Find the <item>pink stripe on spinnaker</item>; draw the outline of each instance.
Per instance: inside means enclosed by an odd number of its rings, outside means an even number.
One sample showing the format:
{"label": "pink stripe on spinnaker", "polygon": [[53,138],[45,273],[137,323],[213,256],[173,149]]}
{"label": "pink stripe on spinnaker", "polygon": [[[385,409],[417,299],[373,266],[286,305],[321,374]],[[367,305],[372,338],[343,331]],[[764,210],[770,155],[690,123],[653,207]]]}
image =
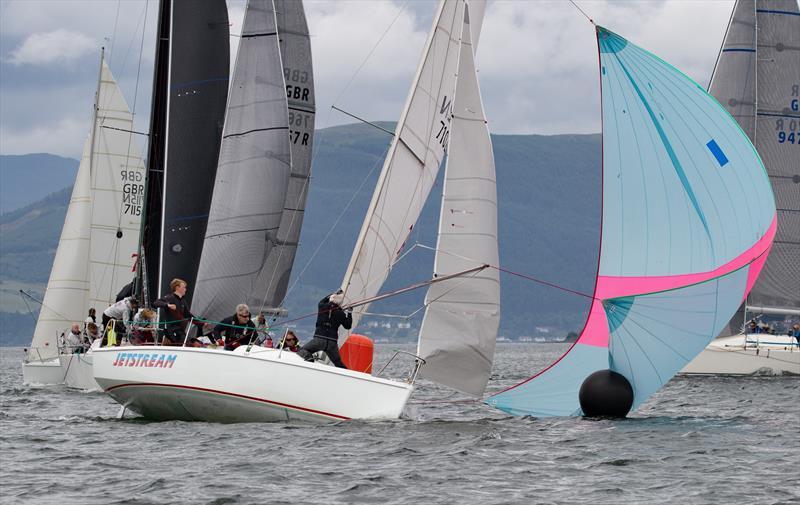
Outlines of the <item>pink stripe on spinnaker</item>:
{"label": "pink stripe on spinnaker", "polygon": [[609,344],[609,328],[605,310],[600,299],[595,298],[592,303],[589,316],[579,339],[578,342],[588,345],[607,348]]}
{"label": "pink stripe on spinnaker", "polygon": [[595,298],[606,299],[665,291],[699,283],[726,275],[747,265],[761,259],[765,260],[775,235],[777,227],[777,214],[766,233],[749,249],[731,261],[712,271],[700,273],[668,276],[638,277],[608,276],[599,276],[595,292]]}
{"label": "pink stripe on spinnaker", "polygon": [[771,243],[766,253],[761,255],[761,256],[751,263],[750,268],[749,266],[746,288],[742,298],[743,304],[749,293],[752,289],[765,263],[772,245]]}
{"label": "pink stripe on spinnaker", "polygon": [[702,282],[725,275],[750,264],[745,297],[752,287],[768,255],[777,229],[777,216],[775,216],[765,235],[753,246],[735,259],[712,271],[703,273],[652,277],[627,277],[599,276],[589,317],[578,341],[582,344],[607,348],[610,339],[607,317],[601,301],[605,299],[645,294],[675,289]]}

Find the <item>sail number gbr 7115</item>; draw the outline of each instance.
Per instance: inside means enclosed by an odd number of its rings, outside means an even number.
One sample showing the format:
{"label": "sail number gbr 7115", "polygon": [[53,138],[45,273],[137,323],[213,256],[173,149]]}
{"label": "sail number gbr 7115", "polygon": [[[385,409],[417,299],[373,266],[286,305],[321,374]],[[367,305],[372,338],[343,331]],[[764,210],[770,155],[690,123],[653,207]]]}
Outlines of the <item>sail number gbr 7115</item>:
{"label": "sail number gbr 7115", "polygon": [[140,216],[142,211],[143,197],[144,194],[143,175],[140,170],[123,170],[120,172],[122,184],[122,212],[127,215]]}

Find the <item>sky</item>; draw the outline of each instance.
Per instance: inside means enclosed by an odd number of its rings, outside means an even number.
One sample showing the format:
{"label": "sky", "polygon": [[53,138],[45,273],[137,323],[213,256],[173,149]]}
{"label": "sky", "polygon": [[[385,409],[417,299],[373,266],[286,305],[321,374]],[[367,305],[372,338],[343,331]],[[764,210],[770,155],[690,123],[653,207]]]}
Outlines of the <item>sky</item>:
{"label": "sky", "polygon": [[[100,48],[105,45],[109,64],[135,114],[135,129],[148,130],[158,0],[0,0],[0,154],[51,153],[78,159],[90,126],[91,110],[97,83]],[[586,18],[567,0],[488,0],[477,56],[483,98],[491,133],[507,134],[595,133],[600,131],[598,60],[594,29]],[[317,104],[317,129],[354,121],[331,108],[331,104],[371,121],[395,121],[400,114],[437,6],[434,0],[312,0],[304,2],[311,35]],[[575,0],[598,23],[665,59],[705,87],[709,81],[733,6],[733,0]],[[228,0],[232,35],[240,32],[245,0]],[[231,36],[232,54],[239,38]]]}

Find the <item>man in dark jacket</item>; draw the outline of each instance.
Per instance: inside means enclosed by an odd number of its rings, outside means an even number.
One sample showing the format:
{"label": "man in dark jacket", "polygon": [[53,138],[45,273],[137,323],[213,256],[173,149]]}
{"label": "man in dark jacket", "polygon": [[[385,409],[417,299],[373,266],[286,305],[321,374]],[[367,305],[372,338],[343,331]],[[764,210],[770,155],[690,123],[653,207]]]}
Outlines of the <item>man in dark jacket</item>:
{"label": "man in dark jacket", "polygon": [[215,327],[213,331],[213,339],[218,340],[225,336],[224,345],[225,350],[232,350],[242,345],[247,345],[255,336],[256,327],[252,321],[249,307],[245,304],[239,304],[236,308],[236,313],[232,316],[222,319]]}
{"label": "man in dark jacket", "polygon": [[[170,345],[181,346],[186,341],[188,346],[199,347],[204,346],[196,338],[186,339],[186,335],[189,330],[189,321],[195,318],[191,313],[184,297],[187,289],[187,285],[186,281],[177,278],[170,281],[170,287],[173,293],[168,294],[157,300],[152,305],[157,308],[165,309],[167,323],[165,329],[165,337],[162,345]],[[195,321],[195,324],[202,325],[202,321]]]}
{"label": "man in dark jacket", "polygon": [[336,367],[347,368],[342,361],[339,353],[338,342],[338,331],[339,325],[349,330],[352,325],[352,313],[342,310],[343,295],[341,289],[321,300],[318,305],[318,312],[315,333],[311,341],[301,347],[297,353],[301,357],[307,361],[313,361],[312,354],[319,351],[324,351]]}

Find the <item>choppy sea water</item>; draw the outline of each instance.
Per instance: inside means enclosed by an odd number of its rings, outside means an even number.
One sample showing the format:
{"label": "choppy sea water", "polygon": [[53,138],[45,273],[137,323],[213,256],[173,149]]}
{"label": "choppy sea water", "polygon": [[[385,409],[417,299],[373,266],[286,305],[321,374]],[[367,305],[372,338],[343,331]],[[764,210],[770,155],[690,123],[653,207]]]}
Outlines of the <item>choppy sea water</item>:
{"label": "choppy sea water", "polygon": [[[83,393],[59,387],[29,387],[21,385],[21,349],[0,348],[0,503],[133,504],[162,503],[270,503],[327,504],[336,503],[439,504],[622,503],[673,504],[800,504],[800,379],[791,377],[717,378],[676,378],[626,420],[544,419],[508,416],[481,403],[469,402],[432,383],[419,381],[407,417],[398,421],[233,425],[117,419],[118,405],[102,393]],[[563,353],[565,345],[499,345],[489,391],[495,391],[522,380]],[[396,346],[378,345],[376,363],[384,362]]]}

